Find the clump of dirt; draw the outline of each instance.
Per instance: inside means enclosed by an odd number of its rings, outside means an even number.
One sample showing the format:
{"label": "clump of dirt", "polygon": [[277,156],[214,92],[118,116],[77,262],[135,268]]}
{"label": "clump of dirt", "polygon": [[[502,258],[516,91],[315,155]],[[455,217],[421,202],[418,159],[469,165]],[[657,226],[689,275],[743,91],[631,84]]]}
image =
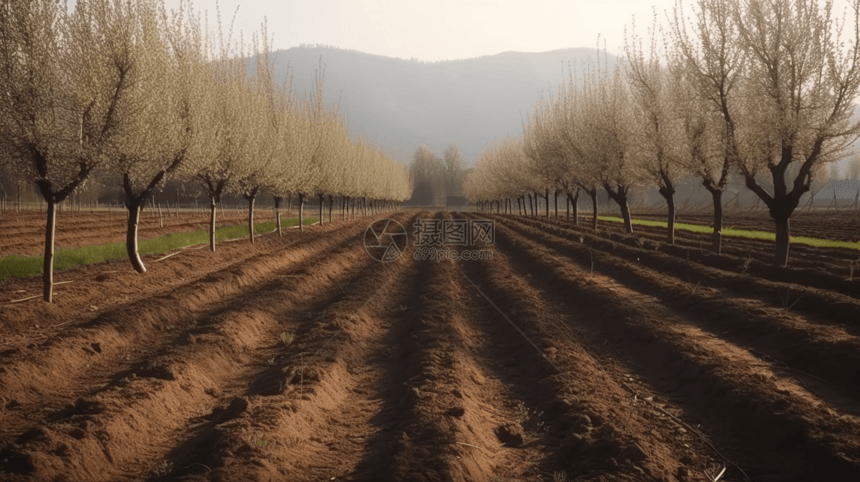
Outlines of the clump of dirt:
{"label": "clump of dirt", "polygon": [[519,447],[523,445],[525,441],[525,433],[522,427],[516,423],[508,423],[499,426],[495,429],[495,433],[499,441],[509,447]]}

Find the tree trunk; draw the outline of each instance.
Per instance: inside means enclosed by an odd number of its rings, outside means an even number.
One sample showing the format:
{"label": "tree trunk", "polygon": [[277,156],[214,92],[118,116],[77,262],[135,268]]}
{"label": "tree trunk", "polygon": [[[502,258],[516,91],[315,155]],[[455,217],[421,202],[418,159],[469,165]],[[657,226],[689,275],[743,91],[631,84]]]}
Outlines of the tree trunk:
{"label": "tree trunk", "polygon": [[[52,304],[53,270],[54,249],[56,220],[56,206],[52,199],[46,199],[47,205],[47,217],[45,239],[45,249],[43,263],[43,300]],[[18,204],[20,207],[20,185],[18,186],[19,198]]]}
{"label": "tree trunk", "polygon": [[216,219],[217,201],[214,196],[210,196],[210,208],[209,237],[210,251],[214,253],[216,250],[215,246],[216,242],[215,234],[216,224]]}
{"label": "tree trunk", "polygon": [[274,197],[276,216],[277,230],[279,237],[282,237],[281,214],[279,210],[281,201],[282,201],[282,197]]}
{"label": "tree trunk", "polygon": [[667,235],[667,240],[668,244],[673,245],[675,244],[675,203],[673,194],[668,196],[667,200],[668,212]]}
{"label": "tree trunk", "polygon": [[627,234],[633,234],[632,222],[629,207],[626,196],[622,199],[616,199],[616,202],[619,204],[624,222],[625,230]]}
{"label": "tree trunk", "polygon": [[556,189],[554,192],[554,203],[555,215],[555,219],[558,219],[558,197],[559,191]]}
{"label": "tree trunk", "polygon": [[301,193],[298,194],[299,214],[299,220],[300,232],[304,232],[303,223],[303,213],[304,195]]}
{"label": "tree trunk", "polygon": [[573,222],[574,226],[579,226],[578,219],[578,201],[580,192],[578,187],[575,192],[576,192],[575,196],[570,197],[570,195],[568,192],[569,200],[573,209]]}
{"label": "tree trunk", "polygon": [[570,220],[570,198],[569,193],[565,196],[566,202],[566,221],[569,222]]}
{"label": "tree trunk", "polygon": [[332,223],[333,221],[333,199],[332,195],[328,195],[329,209],[329,222]]}
{"label": "tree trunk", "polygon": [[711,190],[713,202],[714,215],[713,222],[712,245],[713,251],[717,254],[721,254],[722,216],[723,218],[722,209],[722,202],[721,200],[723,191],[716,189]]}
{"label": "tree trunk", "polygon": [[145,273],[146,269],[139,256],[138,249],[138,232],[140,213],[140,207],[143,202],[139,199],[126,199],[126,206],[128,210],[127,231],[126,247],[128,256],[134,270],[139,273]]}
{"label": "tree trunk", "polygon": [[257,194],[257,189],[254,189],[251,194],[242,194],[248,202],[249,207],[248,210],[248,220],[250,241],[253,245],[255,242],[254,211],[255,198]]}
{"label": "tree trunk", "polygon": [[597,189],[593,189],[588,192],[591,198],[593,207],[592,228],[593,230],[597,230],[598,224],[598,214],[597,193]]}
{"label": "tree trunk", "polygon": [[675,205],[674,196],[675,190],[671,184],[659,188],[658,192],[666,201],[668,208],[667,231],[667,243],[671,245],[675,244],[674,228],[675,220]]}
{"label": "tree trunk", "polygon": [[322,228],[324,219],[323,218],[324,200],[324,196],[323,194],[319,194],[318,196],[320,205],[319,206],[319,223]]}
{"label": "tree trunk", "polygon": [[776,247],[774,261],[774,266],[783,267],[787,267],[789,253],[790,241],[790,217],[776,217],[774,218],[776,230]]}
{"label": "tree trunk", "polygon": [[549,193],[549,189],[547,188],[546,188],[544,197],[546,204],[545,208],[546,214],[546,218],[549,219],[550,217],[550,212],[548,198]]}
{"label": "tree trunk", "polygon": [[[788,262],[790,238],[790,219],[791,215],[799,203],[799,199],[804,193],[809,191],[810,177],[799,177],[795,179],[793,189],[789,192],[786,185],[785,172],[790,161],[790,149],[783,148],[783,158],[779,164],[770,168],[772,174],[773,190],[772,195],[760,186],[753,176],[748,175],[745,180],[747,187],[757,195],[759,201],[764,201],[776,227],[776,243],[773,264],[778,267],[786,267]],[[808,168],[811,164],[805,164],[801,169],[801,174],[804,168]]]}
{"label": "tree trunk", "polygon": [[624,223],[625,231],[628,234],[633,234],[632,222],[628,202],[628,195],[629,189],[625,186],[617,186],[617,190],[611,188],[608,184],[604,184],[604,188],[607,192],[610,199],[615,201],[619,205]]}

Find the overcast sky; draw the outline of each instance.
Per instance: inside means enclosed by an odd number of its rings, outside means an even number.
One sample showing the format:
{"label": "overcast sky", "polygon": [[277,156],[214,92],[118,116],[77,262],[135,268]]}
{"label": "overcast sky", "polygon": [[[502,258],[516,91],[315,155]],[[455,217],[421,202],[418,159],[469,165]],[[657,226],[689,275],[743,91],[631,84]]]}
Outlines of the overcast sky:
{"label": "overcast sky", "polygon": [[[218,4],[226,35],[235,13],[235,35],[242,31],[246,40],[259,29],[264,17],[268,19],[269,33],[274,38],[274,49],[286,49],[304,44],[320,44],[391,57],[429,61],[454,60],[495,54],[507,51],[542,52],[564,48],[595,47],[599,42],[613,54],[621,54],[624,45],[625,27],[631,26],[635,15],[638,33],[643,34],[652,26],[655,11],[660,22],[665,24],[666,14],[672,15],[676,0],[294,0],[260,1],[219,0]],[[216,0],[194,0],[195,12],[208,13],[210,30],[217,32]],[[848,4],[848,0],[835,0],[835,10],[840,16]],[[164,0],[169,9],[178,6],[179,0]],[[689,13],[691,0],[681,0]],[[69,7],[73,9],[77,0],[69,0]]]}
{"label": "overcast sky", "polygon": [[[317,0],[251,1],[220,0],[218,4],[225,31],[238,5],[234,30],[242,30],[246,39],[259,28],[264,16],[268,19],[270,35],[274,34],[274,48],[288,48],[304,44],[323,44],[391,57],[412,58],[427,61],[453,60],[495,54],[506,51],[541,52],[564,48],[596,47],[599,34],[611,53],[619,53],[624,43],[624,29],[636,16],[638,33],[651,25],[655,6],[662,21],[666,11],[671,12],[675,0]],[[215,29],[216,0],[195,0],[196,11],[208,11],[210,29]],[[167,5],[178,5],[178,1],[167,0]]]}

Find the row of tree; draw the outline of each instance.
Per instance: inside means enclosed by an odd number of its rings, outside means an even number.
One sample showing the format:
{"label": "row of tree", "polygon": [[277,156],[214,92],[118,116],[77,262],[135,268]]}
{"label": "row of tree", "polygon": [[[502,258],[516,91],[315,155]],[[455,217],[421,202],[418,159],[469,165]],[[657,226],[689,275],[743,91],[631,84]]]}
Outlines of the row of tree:
{"label": "row of tree", "polygon": [[606,55],[579,75],[570,74],[555,95],[539,100],[529,118],[521,138],[505,140],[484,150],[464,184],[464,193],[476,202],[492,202],[505,207],[543,197],[548,208],[550,196],[565,195],[575,204],[582,188],[595,204],[593,227],[597,228],[596,195],[601,187],[620,207],[627,233],[633,232],[627,198],[634,187],[656,186],[668,205],[668,242],[674,243],[675,187],[679,180],[694,175],[712,195],[714,211],[713,250],[721,252],[722,198],[731,174],[739,176],[767,207],[776,227],[775,266],[788,265],[790,217],[816,177],[825,172],[828,164],[839,159],[860,134],[860,123],[853,117],[855,100],[860,94],[860,1],[852,0],[847,21],[833,14],[831,0],[822,5],[816,0],[697,0],[689,17],[679,1],[662,26],[656,19],[647,39],[633,33],[626,40],[625,56],[611,69]]}
{"label": "row of tree", "polygon": [[[354,201],[398,203],[411,197],[411,184],[408,169],[367,141],[350,141],[344,121],[336,109],[325,107],[321,70],[317,74],[316,88],[306,99],[297,99],[289,82],[275,83],[265,22],[248,47],[242,42],[224,38],[219,19],[219,43],[215,43],[185,0],[177,11],[169,11],[158,0],[78,0],[73,11],[54,0],[13,0],[0,3],[0,162],[17,177],[36,184],[48,207],[44,264],[44,301],[51,301],[56,205],[80,188],[95,174],[113,177],[122,187],[128,212],[127,251],[135,271],[146,272],[137,252],[137,231],[140,209],[169,178],[199,182],[211,200],[210,246],[215,251],[215,209],[224,192],[240,193],[249,203],[249,235],[254,242],[253,202],[263,190],[274,195],[277,207],[284,197],[298,195],[300,202],[311,196],[332,201],[332,196]],[[251,53],[256,60],[254,76],[247,75]]]}
{"label": "row of tree", "polygon": [[427,146],[422,144],[418,147],[413,155],[410,167],[410,171],[414,185],[413,195],[411,200],[412,204],[423,205],[437,205],[444,204],[445,198],[462,196],[462,190],[463,178],[466,171],[456,143],[451,143],[440,158]]}

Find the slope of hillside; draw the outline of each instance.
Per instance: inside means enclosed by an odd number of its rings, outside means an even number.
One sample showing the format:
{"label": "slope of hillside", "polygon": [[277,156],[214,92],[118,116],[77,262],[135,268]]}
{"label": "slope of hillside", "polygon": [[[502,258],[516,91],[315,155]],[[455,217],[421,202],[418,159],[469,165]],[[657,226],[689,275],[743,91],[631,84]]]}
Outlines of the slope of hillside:
{"label": "slope of hillside", "polygon": [[339,104],[348,121],[351,135],[367,137],[403,161],[407,161],[420,143],[425,143],[440,155],[450,142],[459,142],[464,159],[471,164],[485,145],[508,135],[516,136],[521,132],[522,122],[540,96],[556,86],[567,77],[568,65],[582,72],[588,63],[597,61],[594,48],[565,49],[539,53],[504,52],[500,54],[469,59],[429,63],[385,57],[353,51],[318,47],[298,47],[276,52],[276,78],[282,81],[290,70],[294,78],[294,85],[299,97],[311,91],[315,71],[323,66],[326,97],[329,104]]}

